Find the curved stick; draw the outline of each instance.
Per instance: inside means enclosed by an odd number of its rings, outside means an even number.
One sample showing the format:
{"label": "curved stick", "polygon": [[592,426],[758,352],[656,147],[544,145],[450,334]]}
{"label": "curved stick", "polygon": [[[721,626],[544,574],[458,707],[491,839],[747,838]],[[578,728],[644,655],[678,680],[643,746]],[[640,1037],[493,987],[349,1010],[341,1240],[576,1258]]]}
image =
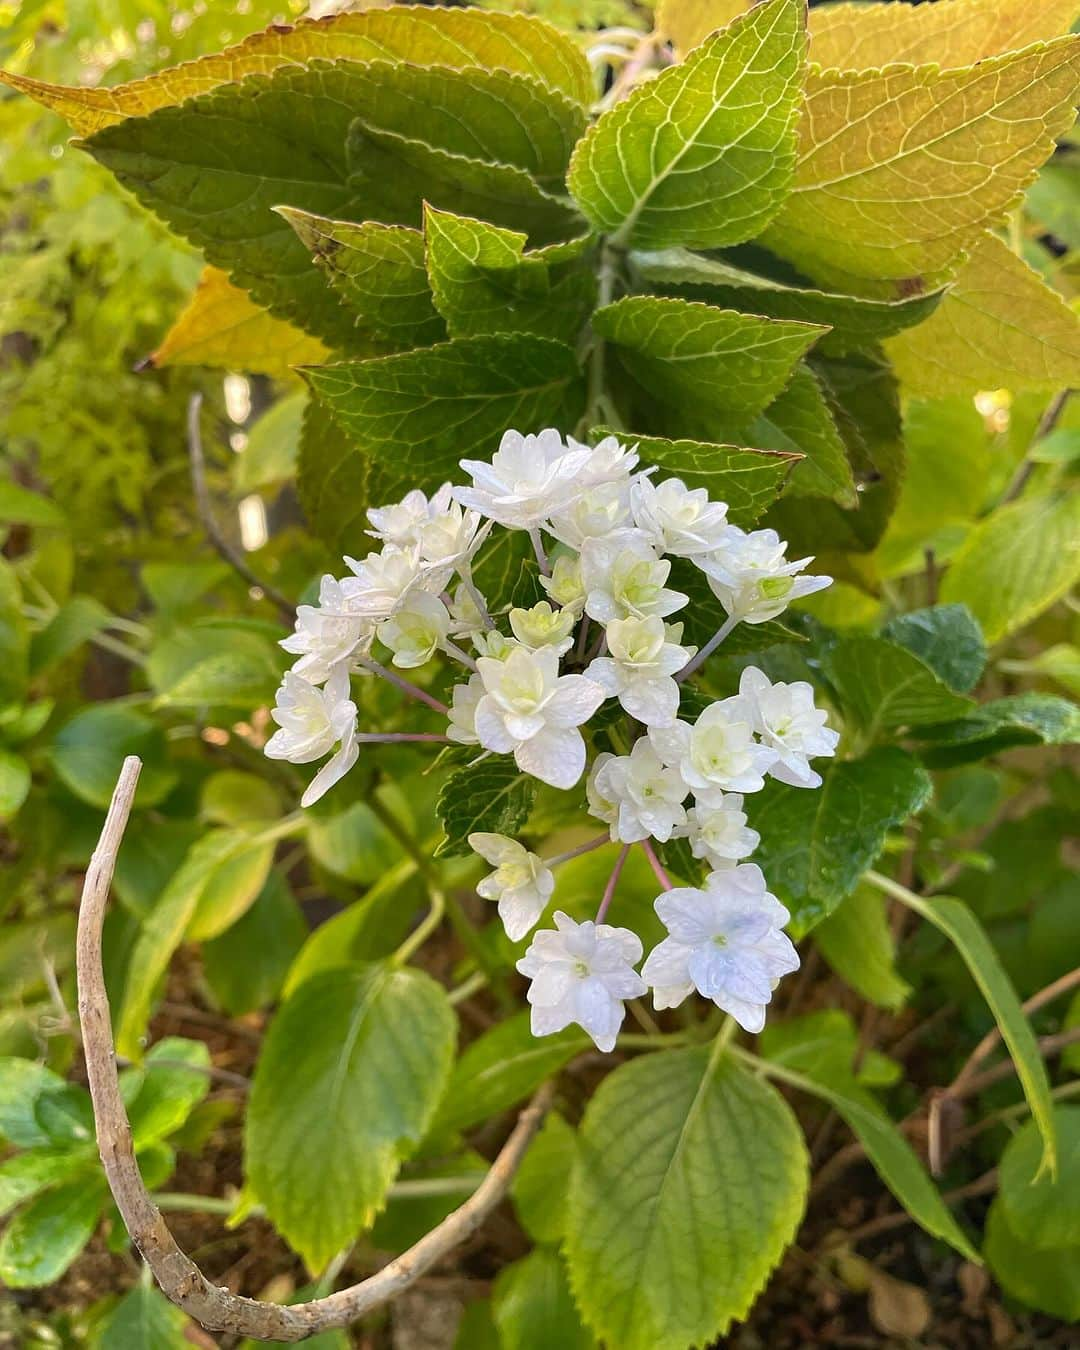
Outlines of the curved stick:
{"label": "curved stick", "polygon": [[545,1085],[521,1114],[512,1133],[476,1191],[462,1205],[403,1254],[357,1285],[306,1303],[284,1306],[241,1297],[211,1283],[176,1243],[157,1206],[145,1188],[136,1163],[130,1125],[119,1089],[108,1001],[102,968],[101,939],[104,913],[117,856],[132,805],[141,766],[138,757],[125,759],[98,843],[87,870],[80,906],[77,936],[78,1007],[100,1156],[114,1199],[133,1240],[168,1298],[208,1330],[230,1332],[258,1340],[297,1342],[319,1332],[345,1326],[402,1292],[449,1252],[474,1233],[502,1199],[549,1106],[553,1087]]}

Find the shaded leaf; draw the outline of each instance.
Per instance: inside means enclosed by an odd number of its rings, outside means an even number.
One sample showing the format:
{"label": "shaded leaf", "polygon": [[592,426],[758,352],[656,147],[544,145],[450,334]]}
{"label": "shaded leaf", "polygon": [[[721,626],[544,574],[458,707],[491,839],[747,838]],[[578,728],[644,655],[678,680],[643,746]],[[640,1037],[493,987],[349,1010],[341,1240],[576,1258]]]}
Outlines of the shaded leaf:
{"label": "shaded leaf", "polygon": [[1080,1178],[1080,1107],[1058,1106],[1054,1112],[1059,1145],[1059,1166],[1056,1178],[1040,1175],[1043,1141],[1035,1121],[1028,1121],[1011,1137],[1001,1157],[999,1196],[1006,1213],[1009,1229],[1023,1242],[1032,1248],[1080,1247],[1080,1215],[1076,1203]]}
{"label": "shaded leaf", "polygon": [[193,1344],[184,1331],[190,1324],[182,1311],[171,1303],[152,1283],[144,1279],[122,1298],[101,1324],[98,1333],[97,1350],[132,1350],[137,1346],[141,1350],[183,1350]]}
{"label": "shaded leaf", "polygon": [[96,1170],[86,1177],[49,1189],[32,1200],[8,1223],[0,1239],[0,1278],[11,1288],[39,1288],[58,1280],[83,1249],[96,1228],[109,1193],[104,1174]]}
{"label": "shaded leaf", "polygon": [[822,655],[822,668],[839,695],[842,703],[874,737],[884,728],[895,728],[936,722],[963,715],[974,706],[971,699],[953,692],[924,661],[906,648],[884,638],[860,635],[843,638]]}
{"label": "shaded leaf", "polygon": [[903,1006],[912,988],[897,972],[895,965],[895,944],[887,916],[884,896],[867,886],[858,886],[814,931],[815,942],[828,964],[851,988],[875,1005],[893,1011]]}
{"label": "shaded leaf", "polygon": [[1070,1322],[1080,1321],[1080,1245],[1050,1249],[1032,1247],[1012,1231],[1004,1205],[999,1197],[992,1204],[987,1217],[984,1251],[988,1263],[1004,1289],[1015,1298],[1052,1316]]}
{"label": "shaded leaf", "polygon": [[968,693],[978,683],[986,664],[987,654],[981,631],[967,607],[961,604],[935,606],[896,616],[884,628],[883,637],[906,648],[920,658],[955,693]]}
{"label": "shaded leaf", "polygon": [[503,1268],[496,1279],[492,1294],[492,1312],[503,1350],[548,1350],[556,1345],[561,1350],[593,1350],[595,1340],[582,1324],[569,1289],[563,1260],[556,1251],[540,1248]]}
{"label": "shaded leaf", "polygon": [[808,367],[800,366],[780,394],[748,427],[747,436],[754,444],[804,456],[793,469],[787,492],[788,497],[821,496],[846,507],[856,507],[858,499],[854,480],[844,444],[818,380]]}
{"label": "shaded leaf", "polygon": [[204,944],[202,954],[206,978],[215,997],[223,1009],[232,1016],[239,1016],[267,1006],[276,1000],[282,989],[287,974],[309,931],[304,915],[280,873],[272,870],[259,894],[248,910],[219,936]]}
{"label": "shaded leaf", "polygon": [[991,701],[974,709],[970,715],[953,722],[919,728],[917,736],[927,742],[921,752],[923,759],[933,767],[946,767],[986,757],[1017,745],[1032,744],[1073,744],[1080,741],[1080,711],[1075,704],[1052,695],[1030,692]]}
{"label": "shaded leaf", "polygon": [[490,756],[457,771],[444,784],[436,804],[436,812],[447,836],[436,851],[436,856],[470,853],[467,836],[476,831],[515,835],[527,818],[535,800],[536,780],[521,771],[509,756]]}
{"label": "shaded leaf", "polygon": [[71,791],[88,804],[104,809],[108,806],[123,762],[127,756],[138,755],[143,762],[136,799],[138,806],[153,805],[167,795],[176,778],[165,762],[165,739],[162,727],[138,710],[118,700],[111,703],[102,703],[79,712],[57,734],[49,751],[58,776]]}
{"label": "shaded leaf", "polygon": [[550,1111],[516,1174],[511,1190],[519,1223],[536,1243],[557,1244],[564,1237],[569,1186],[576,1153],[576,1132],[557,1111]]}

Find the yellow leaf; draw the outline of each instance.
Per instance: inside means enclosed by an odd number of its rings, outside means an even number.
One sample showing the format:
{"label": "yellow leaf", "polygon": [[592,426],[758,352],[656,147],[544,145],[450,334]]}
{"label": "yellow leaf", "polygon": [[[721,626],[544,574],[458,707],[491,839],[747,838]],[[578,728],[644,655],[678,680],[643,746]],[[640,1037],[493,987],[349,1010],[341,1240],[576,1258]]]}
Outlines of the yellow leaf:
{"label": "yellow leaf", "polygon": [[810,67],[795,188],[762,242],[821,282],[891,298],[930,289],[983,231],[1000,223],[1054,147],[1055,139],[1072,125],[1080,80],[1080,38],[1066,37],[961,69],[943,71],[934,66],[891,66],[879,71],[824,71]]}
{"label": "yellow leaf", "polygon": [[907,394],[937,398],[954,394],[973,394],[981,389],[1004,387],[1014,390],[1051,390],[1080,384],[1080,317],[995,235],[986,235],[977,245],[935,313],[917,329],[888,340],[884,345]]}
{"label": "yellow leaf", "polygon": [[821,66],[865,70],[895,63],[923,64],[933,62],[943,68],[964,66],[1067,33],[1080,12],[1080,0],[939,0],[932,4],[913,5],[908,3],[840,4],[810,11],[811,59]]}
{"label": "yellow leaf", "polygon": [[750,7],[751,0],[661,0],[657,10],[656,29],[673,42],[677,55],[681,58],[713,32],[726,26]]}
{"label": "yellow leaf", "polygon": [[321,342],[258,307],[244,291],[234,286],[224,272],[212,267],[206,267],[191,298],[149,360],[156,367],[175,365],[198,365],[278,376],[289,374],[291,365],[318,364],[326,359],[327,349]]}
{"label": "yellow leaf", "polygon": [[295,26],[276,25],[222,51],[110,89],[55,85],[0,71],[0,80],[63,116],[77,133],[85,136],[130,117],[144,115],[254,74],[266,74],[285,64],[302,63],[312,59],[407,60],[416,64],[485,69],[499,68],[530,76],[582,104],[593,99],[593,80],[585,56],[569,37],[532,16],[415,6],[396,6],[298,22]]}

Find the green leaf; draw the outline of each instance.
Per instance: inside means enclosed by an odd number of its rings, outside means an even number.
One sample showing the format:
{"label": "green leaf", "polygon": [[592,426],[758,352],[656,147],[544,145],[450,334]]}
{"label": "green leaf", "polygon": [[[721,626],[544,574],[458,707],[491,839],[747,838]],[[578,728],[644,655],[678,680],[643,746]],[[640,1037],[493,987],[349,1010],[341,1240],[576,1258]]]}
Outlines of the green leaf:
{"label": "green leaf", "polygon": [[206,562],[148,563],[140,570],[142,585],[155,608],[163,615],[174,617],[179,613],[199,606],[199,602],[228,578],[230,570],[227,564],[219,561]]}
{"label": "green leaf", "polygon": [[561,1350],[592,1350],[596,1342],[581,1322],[568,1286],[563,1260],[556,1251],[537,1249],[525,1257],[503,1268],[496,1279],[492,1294],[492,1312],[503,1350],[550,1350],[557,1346]]}
{"label": "green leaf", "polygon": [[45,627],[32,636],[30,646],[30,674],[37,676],[52,668],[107,626],[111,617],[108,610],[93,597],[85,595],[73,595],[59,608]]}
{"label": "green leaf", "polygon": [[[682,479],[688,488],[705,488],[713,499],[728,502],[728,520],[743,528],[749,528],[780,495],[796,461],[791,453],[740,448],[693,440],[672,440],[619,432],[624,440],[637,446],[643,464],[656,464],[667,473]],[[589,434],[594,442],[614,432],[609,427],[596,427]]]}
{"label": "green leaf", "polygon": [[9,1222],[0,1240],[0,1278],[11,1288],[39,1288],[57,1281],[80,1253],[94,1232],[108,1196],[108,1189],[103,1173],[96,1173],[51,1189],[37,1196]]}
{"label": "green leaf", "polygon": [[1054,1175],[1057,1165],[1057,1144],[1053,1105],[1046,1069],[1037,1042],[1012,984],[991,941],[975,916],[961,900],[939,895],[925,901],[900,887],[887,890],[941,930],[956,948],[988,1005],[1012,1058],[1034,1120],[1044,1143],[1038,1173]]}
{"label": "green leaf", "polygon": [[202,784],[199,805],[199,816],[216,824],[228,826],[243,826],[258,822],[268,824],[278,819],[281,813],[281,799],[276,787],[255,773],[237,769],[225,769],[211,774]]}
{"label": "green leaf", "polygon": [[368,524],[365,513],[368,506],[373,504],[368,496],[369,462],[363,454],[358,453],[336,423],[328,407],[317,398],[310,398],[304,413],[297,458],[297,492],[310,529],[336,554],[352,552]]}
{"label": "green leaf", "polygon": [[314,368],[305,372],[314,390],[361,453],[378,461],[386,482],[430,489],[459,473],[459,460],[475,453],[490,458],[506,428],[513,426],[573,425],[582,406],[582,378],[572,350],[565,345],[533,335],[517,334],[459,339],[427,349],[382,358]]}
{"label": "green leaf", "polygon": [[642,296],[625,298],[594,312],[593,331],[613,343],[626,370],[656,398],[677,408],[718,414],[730,424],[745,425],[780,394],[799,359],[825,330],[813,325],[784,320],[773,320],[676,299]]}
{"label": "green leaf", "polygon": [[67,1148],[43,1148],[39,1147],[13,1156],[0,1163],[0,1217],[4,1216],[18,1205],[55,1186],[64,1183],[85,1172],[94,1173],[98,1167],[96,1155],[92,1148],[82,1152]]}
{"label": "green leaf", "polygon": [[968,608],[961,603],[916,610],[895,617],[884,627],[883,636],[892,642],[900,644],[920,658],[955,693],[969,693],[978,682],[986,665],[987,653],[980,628]]}
{"label": "green leaf", "polygon": [[937,308],[946,292],[942,290],[894,301],[839,294],[791,284],[743,268],[723,260],[676,248],[658,251],[630,253],[629,262],[633,273],[668,293],[730,309],[829,326],[830,331],[821,338],[817,348],[822,355],[839,356],[872,347],[882,339],[923,323]]}
{"label": "green leaf", "polygon": [[118,701],[97,705],[80,712],[61,729],[53,742],[50,753],[55,770],[65,785],[86,803],[102,809],[108,807],[124,758],[137,754],[143,761],[136,798],[137,806],[150,806],[162,800],[172,788],[176,777],[165,762],[166,744],[162,727],[136,709]]}
{"label": "green leaf", "polygon": [[841,1085],[789,1069],[779,1061],[770,1061],[765,1071],[796,1087],[823,1099],[844,1119],[862,1144],[879,1175],[902,1206],[928,1233],[942,1238],[968,1259],[978,1262],[978,1256],[946,1206],[940,1194],[907,1139],[871,1097],[853,1083]]}
{"label": "green leaf", "polygon": [[881,852],[888,832],[927,805],[932,791],[931,779],[916,759],[896,747],[880,747],[860,759],[834,763],[823,773],[823,786],[814,792],[768,781],[763,792],[746,799],[751,825],[760,832],[763,840],[755,856],[769,880],[770,886],[793,913],[791,932],[801,936],[834,911]]}
{"label": "green leaf", "polygon": [[757,445],[804,456],[794,467],[786,494],[790,497],[817,496],[826,498],[846,507],[855,507],[858,503],[855,481],[844,444],[818,379],[808,367],[800,366],[795,371],[789,383],[747,429],[747,438]]}
{"label": "green leaf", "polygon": [[306,391],[300,390],[278,400],[265,412],[261,414],[250,431],[247,444],[235,463],[234,482],[237,493],[250,493],[263,488],[273,487],[294,476],[298,445],[308,396]]}
{"label": "green leaf", "polygon": [[[595,271],[585,267],[563,246],[525,252],[526,234],[427,207],[425,217],[426,260],[435,304],[453,338],[504,332],[531,332],[574,344],[596,295]],[[589,243],[587,235],[574,252],[582,253]]]}
{"label": "green leaf", "polygon": [[586,1109],[570,1196],[566,1250],[572,1286],[578,1305],[595,1334],[620,1350],[679,1350],[711,1342],[744,1317],[796,1231],[803,1212],[808,1181],[807,1154],[796,1119],[780,1095],[737,1065],[717,1045],[649,1054],[621,1066],[605,1078]]}
{"label": "green leaf", "polygon": [[901,1066],[886,1056],[872,1050],[862,1053],[856,1025],[849,1014],[837,1008],[830,1008],[769,1023],[761,1035],[759,1049],[762,1056],[831,1085],[841,1083],[855,1092],[861,1091],[861,1086],[890,1086],[901,1076]]}
{"label": "green leaf", "polygon": [[974,706],[972,700],[951,691],[925,662],[905,647],[881,637],[853,636],[842,639],[822,656],[822,669],[838,693],[842,703],[874,737],[884,728],[897,728],[935,722],[963,715]]}
{"label": "green leaf", "polygon": [[34,1117],[52,1144],[69,1147],[79,1148],[93,1141],[95,1132],[93,1110],[88,1091],[81,1084],[66,1084],[57,1090],[43,1092],[34,1103]]}
{"label": "green leaf", "polygon": [[206,1097],[211,1082],[206,1072],[211,1062],[209,1050],[203,1042],[177,1037],[166,1037],[147,1052],[142,1068],[130,1072],[139,1075],[138,1091],[128,1106],[132,1132],[136,1147],[140,1149],[164,1139],[182,1126],[195,1108]]}
{"label": "green leaf", "polygon": [[588,1046],[588,1038],[575,1028],[550,1036],[536,1039],[530,1031],[528,1010],[514,1014],[473,1041],[465,1050],[455,1066],[431,1131],[437,1135],[464,1130],[498,1115],[527,1098],[545,1081]]}
{"label": "green leaf", "polygon": [[368,221],[361,223],[331,220],[289,207],[278,207],[278,212],[290,224],[346,307],[355,317],[356,326],[377,350],[392,352],[433,345],[447,337],[446,326],[434,303],[425,268],[424,236],[416,229]]}
{"label": "green leaf", "polygon": [[1017,745],[1034,744],[1074,744],[1080,741],[1080,708],[1067,700],[1051,695],[1029,692],[992,701],[978,707],[969,715],[957,721],[918,728],[917,736],[928,743],[921,750],[922,759],[932,767],[948,767],[993,755]]}
{"label": "green leaf", "polygon": [[318,1270],[368,1225],[382,1206],[402,1159],[415,1148],[429,1124],[449,1074],[455,1040],[455,1019],[442,988],[422,972],[385,965],[359,965],[327,971],[303,983],[275,1016],[256,1069],[246,1129],[246,1166],[252,1188],[277,1228],[313,1270]]}
{"label": "green leaf", "polygon": [[499,69],[529,75],[584,105],[594,98],[593,77],[582,49],[568,36],[531,16],[398,5],[386,10],[339,14],[284,27],[276,24],[221,53],[208,55],[114,88],[82,86],[62,87],[7,74],[6,81],[67,118],[76,131],[83,135],[121,120],[174,104],[228,83],[284,65],[315,60],[397,60],[469,70]]}
{"label": "green leaf", "polygon": [[7,479],[0,479],[0,524],[17,524],[41,527],[64,528],[67,523],[65,515],[55,503],[40,493],[21,486]]}
{"label": "green leaf", "polygon": [[556,1111],[550,1111],[512,1182],[511,1192],[519,1223],[536,1243],[559,1244],[565,1233],[569,1183],[576,1155],[576,1132]]}
{"label": "green leaf", "polygon": [[31,1148],[50,1145],[52,1141],[37,1119],[35,1110],[37,1101],[45,1094],[60,1092],[65,1088],[64,1080],[47,1068],[31,1060],[5,1056],[0,1058],[0,1139],[18,1148]]}
{"label": "green leaf", "polygon": [[470,853],[467,838],[470,833],[477,831],[514,835],[528,817],[535,799],[536,780],[520,771],[512,759],[506,756],[490,756],[454,773],[443,786],[436,804],[436,812],[447,836],[436,851],[436,857]]}
{"label": "green leaf", "polygon": [[614,233],[617,242],[648,248],[677,244],[705,248],[727,246],[756,236],[777,212],[791,187],[796,157],[796,129],[805,59],[805,8],[800,0],[768,0],[704,42],[688,59],[641,86],[599,118],[577,147],[567,179],[572,193],[596,228]]}
{"label": "green leaf", "polygon": [[11,751],[0,748],[0,820],[7,819],[18,811],[27,797],[31,784],[31,770],[25,759]]}
{"label": "green leaf", "polygon": [[990,643],[996,642],[1023,627],[1067,593],[1080,577],[1080,551],[1074,545],[1080,531],[1080,493],[1067,493],[1021,498],[997,509],[974,527],[952,562],[941,585],[941,601],[967,603]]}
{"label": "green leaf", "polygon": [[926,64],[855,71],[810,69],[794,188],[761,242],[817,280],[894,297],[931,288],[986,229],[998,224],[1073,120],[1080,52],[1074,39],[1064,38],[948,71]]}
{"label": "green leaf", "polygon": [[1040,1176],[1043,1142],[1035,1122],[1029,1120],[1010,1139],[1001,1158],[999,1177],[999,1200],[1005,1210],[1010,1231],[1032,1248],[1080,1247],[1080,1214],[1076,1202],[1080,1180],[1080,1108],[1059,1106],[1054,1110],[1059,1146],[1059,1165],[1057,1178]]}
{"label": "green leaf", "polygon": [[124,1296],[102,1323],[98,1332],[97,1350],[132,1350],[137,1346],[141,1350],[184,1350],[192,1344],[184,1331],[190,1324],[181,1310],[175,1306],[150,1282],[143,1280]]}
{"label": "green leaf", "polygon": [[347,350],[356,335],[352,316],[311,263],[309,254],[285,219],[271,213],[281,202],[327,218],[376,220],[389,224],[419,225],[423,201],[525,227],[546,240],[573,231],[576,217],[568,204],[544,192],[528,170],[557,178],[581,120],[581,111],[528,77],[499,72],[342,61],[333,65],[291,66],[219,88],[185,103],[101,129],[85,145],[141,202],[205,252],[206,257],[271,312]]}
{"label": "green leaf", "polygon": [[245,711],[272,702],[282,674],[282,663],[269,645],[253,641],[243,650],[215,652],[196,662],[163,688],[155,702],[155,707],[176,708],[230,708]]}
{"label": "green leaf", "polygon": [[0,705],[12,702],[21,702],[25,696],[29,674],[30,629],[22,610],[22,589],[14,568],[0,555]]}
{"label": "green leaf", "polygon": [[227,856],[211,869],[201,886],[187,926],[186,937],[194,941],[211,939],[219,936],[246,913],[264,886],[272,865],[275,845],[273,841],[245,840],[242,835],[235,841]]}
{"label": "green leaf", "polygon": [[308,934],[308,923],[280,872],[271,871],[261,891],[245,914],[218,937],[203,944],[202,955],[206,977],[216,1000],[229,1015],[235,1017],[264,1008],[276,1000],[281,991],[288,971]]}
{"label": "green leaf", "polygon": [[327,818],[313,818],[308,828],[308,843],[314,860],[331,872],[358,884],[369,885],[376,881],[402,858],[401,844],[366,802],[355,802],[344,810]]}
{"label": "green leaf", "polygon": [[1026,1304],[1052,1316],[1070,1322],[1080,1321],[1080,1245],[1050,1249],[1034,1247],[1012,1231],[1004,1204],[999,1196],[992,1204],[987,1217],[984,1251],[990,1268],[1007,1293]]}
{"label": "green leaf", "polygon": [[895,1011],[904,1005],[912,988],[895,970],[895,945],[887,917],[884,897],[868,886],[858,886],[815,930],[815,941],[829,966],[854,990],[876,1006]]}
{"label": "green leaf", "polygon": [[1052,390],[1080,383],[1080,316],[1000,239],[989,233],[976,243],[939,308],[916,333],[899,335],[886,343],[886,350],[907,393],[937,398],[956,394],[970,396],[983,389],[1005,387],[1011,390]]}

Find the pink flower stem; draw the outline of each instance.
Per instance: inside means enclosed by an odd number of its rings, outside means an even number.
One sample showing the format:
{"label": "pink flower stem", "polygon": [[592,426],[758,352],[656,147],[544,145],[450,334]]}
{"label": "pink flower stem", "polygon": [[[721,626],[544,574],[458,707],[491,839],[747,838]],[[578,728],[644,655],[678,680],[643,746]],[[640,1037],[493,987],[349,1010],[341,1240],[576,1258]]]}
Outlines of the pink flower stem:
{"label": "pink flower stem", "polygon": [[410,697],[425,703],[434,710],[444,715],[449,712],[446,705],[411,682],[369,657],[359,657],[359,665],[386,680]]}
{"label": "pink flower stem", "polygon": [[662,888],[667,891],[674,889],[673,884],[650,843],[647,839],[641,841],[641,846]]}
{"label": "pink flower stem", "polygon": [[540,571],[545,576],[551,576],[551,571],[549,561],[543,545],[540,530],[537,526],[529,530],[529,534]]}
{"label": "pink flower stem", "polygon": [[475,584],[472,577],[470,566],[466,563],[461,563],[458,568],[459,575],[463,584],[479,613],[482,625],[486,629],[493,629],[495,625],[487,608],[484,597]]}
{"label": "pink flower stem", "polygon": [[736,615],[729,615],[722,625],[708,642],[677,673],[675,678],[678,682],[682,682],[698,669],[725,639],[740,620]]}
{"label": "pink flower stem", "polygon": [[611,841],[609,833],[604,833],[568,851],[543,859],[546,866],[551,868],[603,846]]}
{"label": "pink flower stem", "polygon": [[577,643],[574,654],[576,660],[582,664],[584,663],[590,624],[590,619],[588,615],[583,615],[580,624],[580,628]]}
{"label": "pink flower stem", "polygon": [[386,743],[415,742],[453,744],[448,736],[435,733],[357,733],[356,740],[361,743]]}
{"label": "pink flower stem", "polygon": [[468,669],[474,673],[478,670],[475,661],[462,649],[448,638],[444,638],[441,643],[443,650],[456,659]]}
{"label": "pink flower stem", "polygon": [[599,924],[603,922],[611,903],[620,877],[632,845],[627,844],[623,846],[604,891],[601,902],[596,914],[595,922]]}

